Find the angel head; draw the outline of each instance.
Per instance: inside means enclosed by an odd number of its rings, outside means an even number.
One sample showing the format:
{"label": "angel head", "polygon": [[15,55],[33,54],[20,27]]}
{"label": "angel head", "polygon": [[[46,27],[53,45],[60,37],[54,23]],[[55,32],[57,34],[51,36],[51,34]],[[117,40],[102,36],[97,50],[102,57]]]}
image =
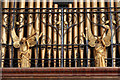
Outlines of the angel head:
{"label": "angel head", "polygon": [[20,44],[25,44],[23,45],[27,44],[27,40],[24,36],[21,40]]}
{"label": "angel head", "polygon": [[20,45],[19,41],[15,41],[13,44],[13,45],[15,48],[19,48],[20,46]]}
{"label": "angel head", "polygon": [[25,42],[26,40],[26,38],[24,36],[21,40],[21,42]]}

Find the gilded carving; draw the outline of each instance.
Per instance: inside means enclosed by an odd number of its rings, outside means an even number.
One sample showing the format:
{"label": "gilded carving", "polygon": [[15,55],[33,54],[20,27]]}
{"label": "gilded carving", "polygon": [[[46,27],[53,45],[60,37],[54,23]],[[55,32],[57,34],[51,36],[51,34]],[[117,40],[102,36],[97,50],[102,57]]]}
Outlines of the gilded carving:
{"label": "gilded carving", "polygon": [[35,46],[36,42],[35,39],[39,40],[38,39],[42,36],[42,33],[40,34],[39,35],[37,31],[35,32],[33,27],[32,31],[32,35],[26,38],[24,36],[21,40],[18,36],[17,37],[14,27],[11,32],[11,36],[13,40],[14,44],[13,42],[13,46],[16,48],[19,48],[19,53],[17,54],[20,54],[20,65],[23,69],[23,67],[26,68],[30,67],[30,59],[29,61],[31,53],[30,48],[31,47]]}
{"label": "gilded carving", "polygon": [[[88,36],[89,43],[88,41],[89,46],[94,47],[95,47],[95,55],[94,53],[95,59],[95,66],[98,67],[106,67],[105,64],[105,59],[106,51],[106,47],[110,46],[111,42],[111,30],[109,26],[107,25],[102,25],[106,28],[105,29],[104,33],[100,36],[94,37],[94,35],[92,33],[90,28],[88,28],[90,27],[86,28]],[[104,38],[103,36],[107,31],[107,34]],[[110,21],[106,21],[106,24],[110,23],[108,22]],[[115,21],[111,21],[115,24],[116,24]],[[83,34],[82,33],[83,37],[87,37]]]}

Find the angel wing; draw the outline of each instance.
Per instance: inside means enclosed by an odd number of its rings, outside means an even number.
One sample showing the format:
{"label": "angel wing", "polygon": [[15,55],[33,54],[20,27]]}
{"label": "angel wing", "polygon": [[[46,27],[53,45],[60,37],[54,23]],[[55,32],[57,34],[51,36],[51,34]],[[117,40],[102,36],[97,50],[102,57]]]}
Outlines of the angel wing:
{"label": "angel wing", "polygon": [[[29,45],[29,47],[32,47],[36,45],[36,43],[35,39],[37,39],[38,42],[38,39],[42,36],[42,32],[40,35],[37,33],[40,33],[36,31],[36,33],[34,28],[33,27],[31,36],[27,38],[27,41]],[[36,36],[37,35],[39,36]]]}
{"label": "angel wing", "polygon": [[111,42],[110,43],[111,37],[111,30],[109,26],[107,25],[104,26],[107,27],[108,31],[107,34],[103,39],[104,42],[106,47],[110,46]]}
{"label": "angel wing", "polygon": [[36,46],[35,45],[36,43],[35,38],[36,34],[34,28],[32,28],[32,31],[31,36],[30,36],[26,39],[29,46],[30,47]]}
{"label": "angel wing", "polygon": [[91,28],[89,26],[87,30],[88,34],[87,32],[88,36],[89,43],[88,41],[88,43],[91,47],[95,47],[95,43],[96,39],[92,33]]}
{"label": "angel wing", "polygon": [[13,40],[14,44],[13,42],[13,46],[16,48],[19,48],[20,46],[20,40],[18,36],[17,37],[14,27],[11,31],[11,36]]}

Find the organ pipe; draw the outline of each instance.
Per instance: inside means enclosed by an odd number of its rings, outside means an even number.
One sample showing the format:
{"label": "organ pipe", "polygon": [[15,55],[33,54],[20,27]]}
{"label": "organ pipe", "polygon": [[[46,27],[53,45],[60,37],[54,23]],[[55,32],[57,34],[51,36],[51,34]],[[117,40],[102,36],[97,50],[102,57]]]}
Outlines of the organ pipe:
{"label": "organ pipe", "polygon": [[[74,38],[73,36],[74,40],[74,44],[79,44],[78,43],[78,25],[77,27],[78,23],[77,20],[78,22],[77,18],[77,16],[78,18],[77,13],[74,13],[73,20],[73,24],[77,24],[74,26],[74,34],[73,32],[74,36],[73,34]],[[78,50],[78,46],[76,46],[74,45],[74,55],[75,63],[75,67],[77,67],[77,60]],[[74,0],[73,3],[73,8],[76,8],[77,8],[77,0]],[[75,9],[74,12],[77,12],[77,10]]]}
{"label": "organ pipe", "polygon": [[[9,57],[11,60],[9,61],[10,65],[11,66],[12,66],[12,59],[14,56],[14,48],[11,47],[13,46],[9,46]],[[16,22],[16,16],[17,15],[12,14],[10,16],[10,26],[11,24],[10,28],[12,28],[12,27],[16,25],[14,24],[13,23],[13,15],[15,16],[14,22],[15,20]],[[16,1],[14,6],[14,1],[12,1],[11,4],[11,8],[15,8],[17,7]],[[9,36],[9,45],[12,45],[12,39],[10,33]],[[13,9],[9,11],[12,12],[13,12],[13,10]],[[13,48],[13,53],[12,51]]]}
{"label": "organ pipe", "polygon": [[[69,67],[71,67],[71,62],[72,50],[72,45],[70,46],[68,46],[68,51],[69,63]],[[72,44],[72,27],[68,30],[68,44]],[[72,26],[72,18],[72,14],[68,14],[68,27]],[[68,4],[68,8],[72,8],[72,4]],[[69,9],[69,12],[72,12],[72,9]]]}
{"label": "organ pipe", "polygon": [[[100,24],[104,24],[105,20],[105,16],[106,17],[104,13],[101,13],[100,16]],[[100,8],[105,7],[105,0],[101,0],[99,3],[99,6],[102,7]],[[103,27],[100,27],[100,30],[101,36],[105,30]],[[108,50],[106,50],[106,53],[105,58],[107,58],[108,52]],[[105,9],[100,9],[101,12],[105,12]],[[107,35],[105,34],[102,36],[105,37]],[[105,60],[106,64],[107,67],[107,60]]]}
{"label": "organ pipe", "polygon": [[[92,15],[92,23],[93,21],[92,26],[92,31],[94,36],[98,36],[98,26],[96,25],[97,23],[97,15],[98,14],[94,13]],[[97,8],[97,0],[92,0],[92,8]],[[98,10],[96,9],[92,9],[92,12],[96,12]],[[95,59],[95,48],[93,51],[94,57]],[[95,24],[94,25],[94,23],[95,23]]]}
{"label": "organ pipe", "polygon": [[[118,40],[118,44],[120,44],[120,28],[118,28],[117,33]],[[120,24],[120,20],[119,22],[120,18],[120,13],[116,13],[118,14],[116,15],[118,23],[117,24],[117,28]],[[116,0],[115,7],[119,7],[120,7],[120,1],[118,0]],[[119,50],[118,48],[119,51],[119,55],[120,53],[120,45],[118,45]],[[116,9],[116,11],[120,11],[120,9],[118,9],[120,8]]]}
{"label": "organ pipe", "polygon": [[[85,28],[88,29],[86,28],[91,28],[91,24],[89,18],[90,20],[90,13],[86,13],[86,20],[85,18],[86,22]],[[90,59],[91,55],[90,57],[91,53],[90,51],[91,51],[89,47],[87,45],[86,49],[87,47],[88,51],[86,55],[87,55],[88,62],[87,60],[88,64],[89,68],[90,66]],[[90,8],[90,0],[86,0],[85,7],[86,8]],[[87,9],[86,12],[90,12],[90,9]],[[86,37],[87,39],[89,34],[86,34]],[[86,45],[88,40],[88,39],[86,41]],[[86,32],[87,33],[87,29]]]}
{"label": "organ pipe", "polygon": [[[83,18],[84,20],[84,15],[85,14],[81,13],[79,15],[79,36],[80,34],[79,38],[80,37],[79,41],[80,39],[79,44],[84,44],[84,39],[81,35],[83,32],[84,34],[84,25]],[[83,67],[83,62],[84,50],[81,46],[80,48],[80,53],[81,63],[81,67]],[[79,8],[84,8],[84,4],[83,0],[79,0]],[[84,12],[84,9],[79,9],[79,12]]]}
{"label": "organ pipe", "polygon": [[[35,31],[39,32],[37,33],[40,34],[40,14],[35,14]],[[39,48],[37,48],[39,47],[35,48],[35,66],[37,67],[39,55]],[[36,0],[35,4],[35,8],[40,8],[40,1],[38,0]],[[36,9],[35,12],[40,12],[40,9]],[[39,40],[38,39],[37,44],[39,44]],[[39,35],[36,35],[37,38]]]}
{"label": "organ pipe", "polygon": [[[42,17],[41,20],[42,21],[41,24],[41,32],[43,32],[43,36],[42,39],[41,44],[46,44],[45,40],[46,42],[46,14],[44,13],[40,16]],[[41,58],[43,59],[42,62],[42,67],[44,67],[44,63],[45,55],[45,45],[44,48],[41,49]],[[46,8],[47,3],[46,0],[42,0],[42,8]],[[42,12],[46,12],[46,9],[42,9]]]}
{"label": "organ pipe", "polygon": [[[48,34],[48,39],[47,37],[48,40],[47,41],[49,42],[47,43],[51,45],[52,43],[52,27],[50,26],[48,26],[48,32],[47,30]],[[51,48],[53,47],[49,46],[48,46],[47,50],[48,56],[48,60],[49,58],[48,63],[48,67],[50,67],[51,61],[50,62],[51,56]],[[51,25],[52,25],[52,14],[50,13],[48,15],[48,24]],[[53,0],[49,0],[48,7],[48,8],[52,8],[53,6]],[[51,10],[48,11],[51,12],[53,11]]]}
{"label": "organ pipe", "polygon": [[[20,14],[19,17],[19,27],[21,27],[19,30],[19,39],[22,39],[24,36],[24,27],[21,26],[25,25],[24,24],[24,14]],[[20,0],[19,7],[20,8],[25,8],[25,0]],[[25,12],[25,9],[20,9],[20,12]],[[18,59],[20,59],[20,55],[18,50],[17,55],[18,53]],[[20,67],[20,60],[18,60],[18,67]]]}
{"label": "organ pipe", "polygon": [[[64,13],[64,45],[68,44],[67,43],[67,32],[66,34],[67,24],[68,24],[67,21],[67,17],[66,13]],[[67,50],[67,46],[64,46],[64,67],[66,67],[66,58]],[[68,12],[67,11],[67,9],[64,9],[64,12]]]}
{"label": "organ pipe", "polygon": [[[61,33],[61,11],[63,10],[59,9],[58,13],[59,11],[58,18],[58,23],[57,21],[59,31],[57,32],[59,33],[58,36],[58,45],[61,45],[61,35],[60,37]],[[58,46],[58,54],[59,64],[59,68],[61,65],[61,46]]]}
{"label": "organ pipe", "polygon": [[[27,31],[28,29],[27,34],[28,37],[31,36],[33,28],[33,22],[32,24],[33,20],[33,14],[29,14],[28,17],[28,23],[29,25],[27,27]],[[28,3],[28,8],[33,8],[34,6],[34,0],[30,0]],[[31,59],[32,49],[30,49],[30,54],[31,52],[29,59]],[[33,9],[29,9],[28,12],[33,12]]]}
{"label": "organ pipe", "polygon": [[[53,44],[57,45],[57,30],[53,28]],[[54,67],[56,67],[56,60],[55,60],[57,56],[57,46],[53,46],[53,50],[54,60]],[[54,14],[54,27],[58,28],[57,27],[57,16],[58,18],[57,14]],[[54,8],[58,8],[58,4],[54,4]],[[58,9],[55,9],[54,12],[58,12]]]}
{"label": "organ pipe", "polygon": [[[115,25],[111,24],[113,25],[109,24],[112,26],[112,34],[113,44],[116,44],[116,34]],[[113,67],[115,67],[116,63],[115,65],[116,52],[116,46],[113,46],[113,54],[111,54],[113,59]],[[115,15],[114,17],[114,13],[111,13],[111,15],[109,13],[109,18],[110,20],[110,16],[112,16],[112,20],[113,22]],[[111,7],[114,7],[114,0],[111,0]],[[110,7],[110,2],[108,2],[108,7]],[[114,8],[112,8],[111,11],[114,11]],[[110,9],[109,8],[109,10],[110,10]],[[111,42],[111,44],[112,44],[112,43]]]}
{"label": "organ pipe", "polygon": [[[5,28],[6,27],[8,27],[7,23],[8,25],[8,14],[3,14],[2,17],[2,25],[6,26],[1,28],[2,33],[1,37],[2,41],[3,44],[7,44],[7,32]],[[3,46],[1,47],[2,51],[1,49],[2,57],[1,67],[4,67],[4,61],[6,53],[6,46]],[[3,0],[3,8],[9,8],[9,1],[7,0]],[[8,9],[4,9],[4,12],[9,12],[9,10]]]}

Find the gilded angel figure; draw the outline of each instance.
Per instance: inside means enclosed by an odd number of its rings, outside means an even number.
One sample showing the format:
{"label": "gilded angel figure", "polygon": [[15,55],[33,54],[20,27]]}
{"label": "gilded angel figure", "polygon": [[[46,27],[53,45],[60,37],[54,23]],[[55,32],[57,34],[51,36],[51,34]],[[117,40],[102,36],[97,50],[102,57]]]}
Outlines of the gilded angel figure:
{"label": "gilded angel figure", "polygon": [[31,65],[30,64],[30,60],[29,60],[31,56],[31,54],[30,47],[36,46],[35,45],[36,43],[35,39],[39,40],[38,39],[42,36],[42,32],[41,34],[38,34],[37,30],[36,33],[33,27],[31,36],[27,37],[28,38],[22,37],[24,38],[20,39],[19,38],[16,34],[14,27],[11,32],[11,36],[13,40],[14,44],[13,42],[13,46],[16,48],[20,48],[19,51],[18,55],[19,55],[20,60],[17,61],[20,62],[20,66],[26,68],[30,67]]}
{"label": "gilded angel figure", "polygon": [[[88,38],[89,42],[88,41],[89,46],[94,47],[95,47],[95,55],[94,53],[95,59],[95,66],[98,67],[106,67],[105,64],[105,59],[106,51],[106,47],[110,46],[111,42],[111,30],[109,26],[107,25],[109,22],[110,21],[106,21],[106,25],[102,25],[105,27],[105,31],[104,32],[101,36],[95,37],[92,33],[90,28],[89,27],[86,29],[88,33],[86,34],[88,34]],[[107,32],[106,36],[104,38],[103,35]],[[85,37],[84,32],[83,35],[82,33],[83,37]],[[112,22],[115,24],[115,21]]]}

